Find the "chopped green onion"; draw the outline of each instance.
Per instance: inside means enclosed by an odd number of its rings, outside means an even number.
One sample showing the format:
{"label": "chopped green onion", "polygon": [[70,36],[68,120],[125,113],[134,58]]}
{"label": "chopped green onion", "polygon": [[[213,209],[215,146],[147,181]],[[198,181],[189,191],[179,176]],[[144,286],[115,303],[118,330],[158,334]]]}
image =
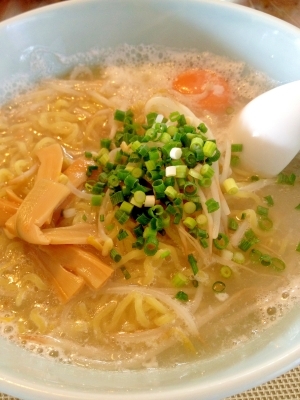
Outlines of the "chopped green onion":
{"label": "chopped green onion", "polygon": [[146,207],[151,207],[155,205],[155,202],[156,200],[154,195],[147,195],[145,200],[144,205]]}
{"label": "chopped green onion", "polygon": [[233,167],[239,166],[238,165],[240,161],[240,160],[239,156],[236,155],[233,155],[231,156],[230,165]]}
{"label": "chopped green onion", "polygon": [[204,248],[208,248],[209,245],[207,239],[205,238],[201,238],[200,241],[201,246]]}
{"label": "chopped green onion", "polygon": [[142,249],[144,245],[145,239],[141,236],[137,238],[136,243],[135,241],[132,245],[132,248]]}
{"label": "chopped green onion", "polygon": [[140,224],[138,225],[137,226],[133,228],[133,231],[136,237],[144,236],[143,235],[144,232],[143,225]]}
{"label": "chopped green onion", "polygon": [[169,250],[165,250],[160,253],[160,258],[167,258],[169,255],[170,257],[171,251]]}
{"label": "chopped green onion", "polygon": [[178,121],[180,117],[180,113],[177,111],[173,111],[175,112],[172,112],[169,116],[170,121],[173,122]]}
{"label": "chopped green onion", "polygon": [[197,225],[201,227],[202,226],[206,225],[207,221],[207,219],[206,215],[202,214],[199,214],[196,218]]}
{"label": "chopped green onion", "polygon": [[144,213],[140,215],[136,218],[136,221],[140,224],[144,226],[148,224],[150,222],[150,218],[148,218]]}
{"label": "chopped green onion", "polygon": [[203,123],[200,123],[198,127],[198,128],[202,133],[206,133],[208,130],[207,126]]}
{"label": "chopped green onion", "polygon": [[208,199],[205,203],[206,204],[208,213],[210,213],[214,212],[220,208],[220,204],[212,198]]}
{"label": "chopped green onion", "polygon": [[260,260],[262,255],[261,251],[260,251],[256,249],[252,249],[250,253],[250,257],[251,261],[256,263],[260,262]]}
{"label": "chopped green onion", "polygon": [[133,209],[133,205],[126,201],[123,201],[120,206],[120,210],[127,213],[128,215],[131,214],[131,213]]}
{"label": "chopped green onion", "polygon": [[215,152],[217,148],[216,143],[212,141],[208,140],[204,143],[203,149],[204,155],[207,157],[212,157]]}
{"label": "chopped green onion", "polygon": [[146,255],[151,256],[155,254],[156,254],[157,250],[158,250],[159,242],[156,236],[152,236],[152,235],[146,238],[144,247],[144,251]]}
{"label": "chopped green onion", "polygon": [[152,184],[152,185],[154,192],[160,194],[160,193],[164,193],[164,192],[166,188],[162,179],[159,179],[155,180]]}
{"label": "chopped green onion", "polygon": [[171,159],[177,160],[181,158],[182,154],[182,150],[181,148],[173,147],[170,152],[170,155]]}
{"label": "chopped green onion", "polygon": [[189,196],[192,196],[196,194],[197,192],[197,186],[192,182],[186,182],[183,189],[184,193],[185,194]]}
{"label": "chopped green onion", "polygon": [[187,302],[188,300],[188,296],[185,292],[181,291],[179,291],[175,296],[176,299],[181,301],[183,302]]}
{"label": "chopped green onion", "polygon": [[258,237],[257,237],[251,228],[245,232],[245,233],[238,246],[241,250],[246,251],[253,245],[259,241]]}
{"label": "chopped green onion", "polygon": [[261,217],[260,219],[259,217],[258,224],[259,228],[264,231],[268,231],[272,229],[273,227],[273,223],[271,219],[267,217]]}
{"label": "chopped green onion", "polygon": [[165,170],[165,173],[166,177],[175,177],[176,175],[176,166],[172,166],[174,165],[170,166],[167,166]]}
{"label": "chopped green onion", "polygon": [[162,215],[164,211],[164,209],[162,205],[156,205],[152,207],[148,210],[148,214],[152,217],[156,218]]}
{"label": "chopped green onion", "polygon": [[294,185],[296,179],[296,175],[293,173],[292,173],[289,175],[282,173],[280,173],[277,178],[277,183],[282,184]]}
{"label": "chopped green onion", "polygon": [[179,288],[185,286],[189,283],[189,279],[183,273],[179,272],[175,274],[172,279],[172,285]]}
{"label": "chopped green onion", "polygon": [[91,205],[94,206],[100,206],[102,202],[103,197],[100,195],[93,195],[91,199]]}
{"label": "chopped green onion", "polygon": [[134,198],[137,203],[139,203],[143,204],[146,198],[146,194],[142,191],[137,191],[135,192],[134,193]]}
{"label": "chopped green onion", "polygon": [[177,197],[178,193],[174,187],[170,186],[168,186],[165,190],[164,192],[165,194],[168,198],[173,200],[174,199]]}
{"label": "chopped green onion", "polygon": [[130,217],[126,212],[121,210],[122,209],[118,209],[115,213],[114,216],[121,225],[122,225],[128,221]]}
{"label": "chopped green onion", "polygon": [[213,239],[214,246],[218,249],[221,250],[226,248],[229,242],[229,239],[227,235],[223,233],[219,233],[218,237],[215,239]]}
{"label": "chopped green onion", "polygon": [[295,208],[295,209],[300,210],[300,204],[298,204]]}
{"label": "chopped green onion", "polygon": [[238,229],[238,224],[237,220],[233,218],[229,218],[228,221],[228,229],[235,231]]}
{"label": "chopped green onion", "polygon": [[213,168],[208,164],[204,164],[201,168],[200,171],[201,175],[206,178],[212,178],[215,172]]}
{"label": "chopped green onion", "polygon": [[129,188],[131,189],[138,183],[138,179],[130,174],[128,174],[124,180],[124,184]]}
{"label": "chopped green onion", "polygon": [[135,178],[141,178],[143,176],[144,172],[141,168],[137,167],[136,167],[132,169],[130,173],[131,173],[131,175]]}
{"label": "chopped green onion", "polygon": [[125,239],[125,238],[129,236],[129,235],[126,230],[121,229],[118,234],[117,237],[119,241],[121,241]]}
{"label": "chopped green onion", "polygon": [[122,257],[118,252],[117,250],[113,248],[110,252],[110,256],[115,263],[116,261],[116,263],[120,261]]}
{"label": "chopped green onion", "polygon": [[110,149],[111,141],[112,140],[108,139],[104,138],[105,139],[101,139],[100,144],[101,147],[104,148],[108,149],[108,150]]}
{"label": "chopped green onion", "polygon": [[270,255],[266,254],[262,254],[260,258],[260,261],[262,265],[267,266],[271,265],[272,259],[272,257]]}
{"label": "chopped green onion", "polygon": [[118,204],[123,202],[124,200],[124,196],[122,191],[117,191],[110,195],[110,199],[113,206],[117,205]]}
{"label": "chopped green onion", "polygon": [[203,148],[203,146],[204,142],[202,138],[198,137],[194,137],[196,138],[193,138],[190,145],[190,149],[194,152],[196,149],[197,148]]}
{"label": "chopped green onion", "polygon": [[186,165],[177,165],[176,168],[176,178],[185,178],[187,174],[188,169]]}
{"label": "chopped green onion", "polygon": [[189,169],[188,174],[189,175],[195,179],[199,180],[202,179],[202,175],[200,173],[193,169]]}
{"label": "chopped green onion", "polygon": [[98,166],[94,165],[90,165],[87,167],[86,174],[89,178],[92,174],[94,172],[92,171],[98,170]]}
{"label": "chopped green onion", "polygon": [[119,186],[119,182],[120,183],[118,176],[117,178],[117,175],[110,175],[107,182],[109,187],[113,188]]}
{"label": "chopped green onion", "polygon": [[190,202],[186,202],[183,206],[183,209],[185,213],[190,214],[194,213],[196,210],[196,204],[194,202],[188,201]]}
{"label": "chopped green onion", "polygon": [[122,122],[124,121],[126,113],[123,111],[117,109],[114,114],[114,120]]}
{"label": "chopped green onion", "polygon": [[268,206],[272,206],[274,205],[274,201],[272,196],[270,195],[265,196],[264,198],[266,201]]}
{"label": "chopped green onion", "polygon": [[232,271],[230,267],[225,265],[223,266],[222,266],[220,271],[221,275],[225,278],[230,278],[231,274],[232,276]]}
{"label": "chopped green onion", "polygon": [[125,266],[121,266],[120,269],[122,272],[126,280],[130,279],[131,277],[130,273],[128,271]]}
{"label": "chopped green onion", "polygon": [[176,225],[180,223],[182,217],[182,213],[181,212],[177,212],[174,217],[173,223]]}
{"label": "chopped green onion", "polygon": [[183,223],[186,227],[190,229],[194,229],[196,227],[197,223],[195,219],[190,217],[186,217],[183,221]]}
{"label": "chopped green onion", "polygon": [[92,156],[93,156],[91,152],[87,151],[85,151],[85,157],[88,158],[92,158]]}
{"label": "chopped green onion", "polygon": [[234,252],[233,254],[232,261],[236,262],[238,264],[244,264],[245,262],[245,256],[240,252]]}
{"label": "chopped green onion", "polygon": [[271,265],[276,271],[280,272],[284,270],[286,266],[284,262],[280,259],[276,258],[272,258],[271,263]]}
{"label": "chopped green onion", "polygon": [[243,149],[243,144],[231,144],[231,152],[241,152]]}
{"label": "chopped green onion", "polygon": [[189,254],[188,257],[188,261],[192,269],[194,275],[196,275],[197,274],[199,270],[198,268],[197,261],[194,256],[193,254]]}
{"label": "chopped green onion", "polygon": [[107,231],[111,231],[115,228],[115,224],[113,223],[109,224],[106,226]]}
{"label": "chopped green onion", "polygon": [[224,188],[227,194],[228,193],[230,195],[235,195],[239,190],[239,189],[234,179],[232,178],[228,178],[224,180],[223,185]]}
{"label": "chopped green onion", "polygon": [[265,207],[258,205],[256,211],[256,212],[258,215],[267,217],[268,215],[269,209]]}

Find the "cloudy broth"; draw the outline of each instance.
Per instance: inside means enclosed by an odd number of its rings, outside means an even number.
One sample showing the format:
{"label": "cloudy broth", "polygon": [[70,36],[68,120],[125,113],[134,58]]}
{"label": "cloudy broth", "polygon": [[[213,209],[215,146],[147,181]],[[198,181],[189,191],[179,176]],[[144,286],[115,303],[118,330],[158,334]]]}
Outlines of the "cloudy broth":
{"label": "cloudy broth", "polygon": [[[230,166],[230,149],[228,129],[232,116],[251,99],[274,85],[269,79],[240,62],[232,61],[209,53],[177,52],[162,48],[125,46],[116,53],[108,53],[100,65],[78,66],[66,77],[46,80],[3,106],[0,112],[1,135],[0,140],[1,161],[0,168],[2,212],[0,243],[0,317],[2,334],[29,350],[64,362],[109,369],[157,367],[213,357],[255,338],[287,312],[297,301],[299,254],[296,250],[299,240],[300,223],[299,212],[298,159],[294,160],[285,173],[286,179],[280,184],[277,179],[262,179],[240,170],[238,164]],[[166,225],[155,234],[159,244],[154,254],[146,255],[143,249],[135,246],[138,209],[145,207],[136,206],[129,220],[123,225],[115,216],[120,204],[112,205],[106,192],[94,195],[91,191],[94,184],[110,174],[107,163],[113,164],[118,148],[117,143],[102,153],[99,146],[100,140],[108,137],[112,140],[123,128],[122,122],[114,120],[115,110],[131,111],[140,136],[147,107],[161,115],[166,107],[166,98],[186,107],[209,128],[209,142],[216,140],[221,156],[214,164],[213,186],[203,187],[192,176],[184,180],[195,183],[199,194],[199,203],[191,214],[185,207],[179,223]],[[230,91],[223,110],[209,110],[198,102],[208,94],[188,93],[173,85],[180,75],[191,70],[209,70],[223,78]],[[28,214],[33,221],[35,209],[43,205],[33,197],[39,190],[49,194],[49,215],[38,214],[44,222],[27,224]],[[122,154],[118,164],[140,166],[147,158],[135,163],[126,158],[132,151],[132,145],[121,143]],[[226,193],[223,184],[227,178],[233,178],[239,189],[233,194]],[[217,194],[219,210],[205,213],[207,200]],[[206,216],[202,225],[198,223],[196,236],[186,218],[196,219],[201,214]],[[214,92],[217,97],[225,90],[219,82],[205,88],[207,93]],[[191,253],[196,261],[198,271],[192,270],[188,258]],[[74,254],[70,247],[75,246],[80,265],[70,262]],[[62,190],[56,202],[51,200],[54,190]],[[61,160],[61,168],[48,166],[57,159]],[[166,208],[169,203],[156,198],[156,203]],[[112,246],[122,259],[112,259]],[[84,257],[88,257],[91,270],[85,270]],[[251,241],[249,247],[241,248],[242,239]],[[71,168],[81,159],[80,168],[74,172]],[[119,233],[125,230],[128,236],[120,240]],[[145,176],[153,171],[143,165]],[[106,162],[99,161],[103,154],[108,154]],[[151,187],[151,180],[144,178],[143,183]],[[175,188],[181,193],[180,183],[176,181]],[[183,292],[186,298],[177,298],[178,292]],[[166,142],[159,141],[159,151]],[[170,211],[169,220],[173,221],[174,215]],[[181,196],[183,205],[189,200]],[[151,107],[149,101],[158,98]],[[227,224],[234,219],[234,227]],[[192,126],[193,118],[187,117]],[[68,238],[73,235],[74,243]]]}

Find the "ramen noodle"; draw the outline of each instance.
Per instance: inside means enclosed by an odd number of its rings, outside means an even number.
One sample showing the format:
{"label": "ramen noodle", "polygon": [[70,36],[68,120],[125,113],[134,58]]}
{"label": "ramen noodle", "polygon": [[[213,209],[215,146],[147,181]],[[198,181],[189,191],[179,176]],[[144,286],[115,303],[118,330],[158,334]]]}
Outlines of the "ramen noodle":
{"label": "ramen noodle", "polygon": [[[100,66],[77,66],[67,77],[45,80],[36,87],[17,96],[1,108],[0,222],[1,226],[0,292],[1,328],[2,334],[31,350],[59,360],[108,369],[154,367],[214,357],[239,344],[254,338],[287,311],[294,300],[294,290],[298,283],[294,275],[298,266],[298,226],[296,162],[277,178],[267,179],[241,170],[238,164],[243,152],[239,143],[231,143],[228,128],[232,116],[252,98],[271,87],[269,80],[245,65],[209,54],[179,53],[143,48],[141,56],[121,61],[118,57]],[[126,51],[136,55],[136,49],[126,47]]]}

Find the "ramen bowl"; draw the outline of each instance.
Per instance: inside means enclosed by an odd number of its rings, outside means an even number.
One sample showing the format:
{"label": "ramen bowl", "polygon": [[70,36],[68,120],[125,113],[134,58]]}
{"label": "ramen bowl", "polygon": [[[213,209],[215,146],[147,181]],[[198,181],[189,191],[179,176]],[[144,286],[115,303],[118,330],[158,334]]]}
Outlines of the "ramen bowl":
{"label": "ramen bowl", "polygon": [[[155,44],[178,49],[207,51],[236,60],[242,60],[257,70],[267,74],[272,80],[282,83],[300,79],[300,30],[275,18],[239,5],[211,0],[142,0],[72,0],[35,10],[2,22],[0,26],[0,46],[3,55],[0,66],[0,97],[2,104],[18,90],[22,90],[42,79],[67,73],[72,67],[84,62],[90,63],[106,49],[126,44],[137,46]],[[300,358],[300,325],[299,310],[295,306],[273,326],[258,335],[255,339],[235,347],[231,351],[210,359],[181,364],[157,369],[103,371],[78,365],[57,362],[50,358],[43,357],[1,338],[0,379],[1,391],[25,400],[67,399],[106,400],[162,400],[168,398],[194,400],[218,400],[248,389],[274,378],[297,365]]]}

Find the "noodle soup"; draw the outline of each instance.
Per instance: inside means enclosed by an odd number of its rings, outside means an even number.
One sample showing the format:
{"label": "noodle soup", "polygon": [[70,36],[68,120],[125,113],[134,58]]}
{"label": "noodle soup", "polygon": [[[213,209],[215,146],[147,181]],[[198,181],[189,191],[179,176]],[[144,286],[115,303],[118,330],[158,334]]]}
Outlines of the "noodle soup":
{"label": "noodle soup", "polygon": [[214,357],[255,337],[285,313],[297,299],[294,293],[297,286],[299,214],[298,205],[297,160],[279,177],[268,179],[240,170],[238,160],[243,155],[239,144],[231,144],[228,129],[232,116],[251,99],[275,84],[244,64],[206,53],[180,53],[148,47],[133,48],[126,46],[116,54],[109,54],[101,66],[77,66],[67,77],[45,81],[2,107],[0,116],[1,130],[1,226],[0,301],[2,334],[31,350],[64,362],[108,369],[159,367]]}

